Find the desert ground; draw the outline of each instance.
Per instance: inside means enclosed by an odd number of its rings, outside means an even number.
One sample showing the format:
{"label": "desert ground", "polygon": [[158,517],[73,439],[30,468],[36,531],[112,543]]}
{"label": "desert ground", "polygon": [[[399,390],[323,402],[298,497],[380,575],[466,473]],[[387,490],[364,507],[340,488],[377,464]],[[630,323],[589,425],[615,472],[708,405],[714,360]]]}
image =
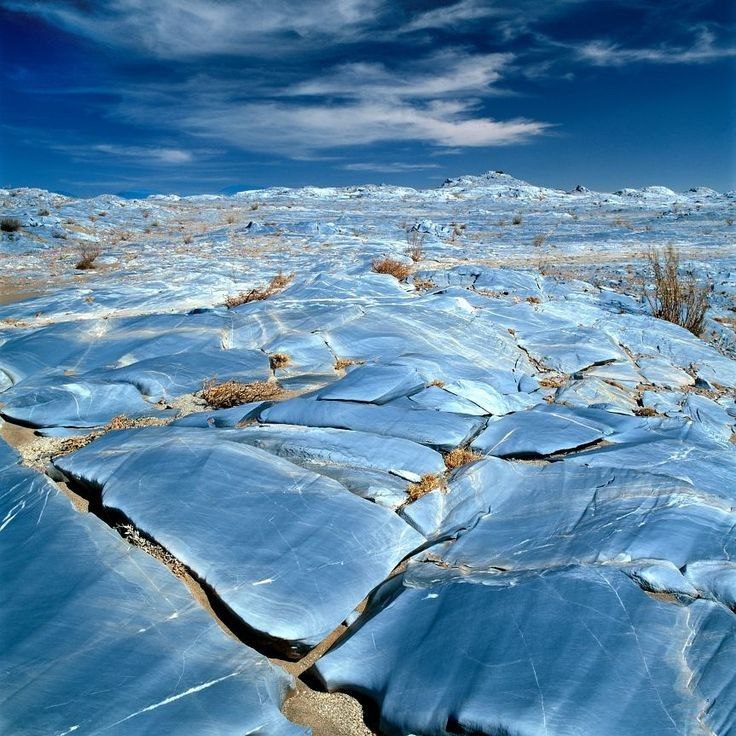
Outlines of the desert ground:
{"label": "desert ground", "polygon": [[[277,736],[379,734],[524,736],[736,734],[736,195],[698,187],[679,193],[660,185],[611,193],[551,190],[493,171],[422,190],[391,186],[274,188],[221,196],[75,199],[37,189],[0,189],[3,231],[0,246],[0,564],[5,589],[0,730],[8,734]],[[708,311],[697,333],[654,315],[652,253],[677,252],[683,277],[707,290]]]}

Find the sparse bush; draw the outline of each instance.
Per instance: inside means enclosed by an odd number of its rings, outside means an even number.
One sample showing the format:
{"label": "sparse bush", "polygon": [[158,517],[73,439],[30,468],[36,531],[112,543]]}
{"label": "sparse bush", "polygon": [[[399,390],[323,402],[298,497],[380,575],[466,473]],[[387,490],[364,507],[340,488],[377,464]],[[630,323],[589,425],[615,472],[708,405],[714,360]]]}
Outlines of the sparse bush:
{"label": "sparse bush", "polygon": [[428,387],[434,386],[436,387],[443,388],[445,384],[445,382],[439,379],[435,379],[428,383]]}
{"label": "sparse bush", "polygon": [[282,387],[276,382],[263,382],[243,383],[235,381],[228,381],[219,384],[213,381],[206,381],[200,394],[208,406],[216,409],[227,408],[247,403],[277,398],[283,393]]}
{"label": "sparse bush", "polygon": [[466,448],[462,448],[458,447],[447,453],[444,457],[445,464],[448,470],[452,470],[475,461],[482,459],[482,456]]}
{"label": "sparse bush", "polygon": [[539,234],[534,237],[533,242],[533,246],[536,247],[541,247],[545,241],[546,239],[546,235],[544,234]]}
{"label": "sparse bush", "polygon": [[427,291],[436,288],[436,284],[431,279],[419,277],[414,277],[412,282],[415,288],[420,291]]}
{"label": "sparse bush", "polygon": [[0,231],[4,232],[13,233],[19,231],[21,227],[21,222],[16,218],[8,217],[4,217],[0,219]]}
{"label": "sparse bush", "polygon": [[411,267],[402,262],[387,256],[373,260],[372,269],[376,273],[392,275],[400,281],[405,280],[411,273]]}
{"label": "sparse bush", "polygon": [[50,211],[46,208],[43,208],[39,210],[38,215],[40,217],[47,217],[50,215]]}
{"label": "sparse bush", "polygon": [[680,270],[680,253],[670,244],[662,251],[650,251],[648,258],[654,284],[653,292],[646,291],[645,296],[654,316],[682,326],[698,337],[702,334],[707,310],[709,305],[709,287],[700,285],[693,274],[681,275]]}
{"label": "sparse bush", "polygon": [[271,280],[267,285],[254,288],[247,292],[243,292],[232,297],[228,297],[225,301],[226,308],[232,308],[254,301],[264,300],[283,290],[294,278],[294,273],[287,275],[280,272],[275,276]]}
{"label": "sparse bush", "polygon": [[640,406],[634,409],[634,414],[638,416],[647,417],[654,417],[658,415],[655,409],[651,407]]}
{"label": "sparse bush", "polygon": [[193,238],[191,234],[185,234],[183,237],[183,243],[188,245],[192,243]]}
{"label": "sparse bush", "polygon": [[289,355],[285,353],[274,353],[269,356],[269,363],[272,370],[274,370],[288,366],[290,364],[291,360]]}
{"label": "sparse bush", "polygon": [[443,476],[439,474],[428,474],[421,477],[420,482],[410,484],[407,490],[408,495],[411,501],[414,501],[433,490],[445,488],[445,480]]}
{"label": "sparse bush", "polygon": [[337,358],[335,362],[334,367],[336,371],[340,371],[344,370],[348,367],[354,365],[359,365],[364,363],[366,361],[356,359],[342,358]]}
{"label": "sparse bush", "polygon": [[98,249],[87,246],[83,246],[81,250],[79,260],[75,263],[75,268],[79,270],[88,270],[96,268],[95,262],[101,251]]}
{"label": "sparse bush", "polygon": [[253,202],[250,206],[250,210],[253,211],[255,211],[259,209],[259,203],[257,202]]}
{"label": "sparse bush", "polygon": [[728,217],[725,220],[725,224],[730,227],[731,226],[733,226],[734,222],[734,218]]}
{"label": "sparse bush", "polygon": [[226,215],[226,216],[225,220],[227,224],[235,224],[237,221],[237,217],[235,213],[231,212]]}
{"label": "sparse bush", "polygon": [[523,220],[522,215],[518,214],[514,216],[512,220],[512,224],[517,226],[522,224]]}
{"label": "sparse bush", "polygon": [[423,256],[423,253],[421,244],[416,244],[410,246],[406,251],[407,256],[414,262],[416,263],[422,260]]}

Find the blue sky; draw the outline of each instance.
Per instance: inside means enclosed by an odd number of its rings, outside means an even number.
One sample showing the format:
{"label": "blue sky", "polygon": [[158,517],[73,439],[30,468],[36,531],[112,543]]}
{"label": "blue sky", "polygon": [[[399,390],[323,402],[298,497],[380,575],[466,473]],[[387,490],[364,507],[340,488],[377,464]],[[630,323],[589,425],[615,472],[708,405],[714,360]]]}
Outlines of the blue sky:
{"label": "blue sky", "polygon": [[141,190],[184,193],[215,192],[274,185],[378,183],[435,186],[448,176],[500,169],[539,184],[569,188],[579,183],[601,190],[660,183],[678,189],[701,184],[721,190],[736,188],[736,4],[723,0],[475,0],[452,2],[373,0],[0,0],[0,186],[36,186],[78,195]]}

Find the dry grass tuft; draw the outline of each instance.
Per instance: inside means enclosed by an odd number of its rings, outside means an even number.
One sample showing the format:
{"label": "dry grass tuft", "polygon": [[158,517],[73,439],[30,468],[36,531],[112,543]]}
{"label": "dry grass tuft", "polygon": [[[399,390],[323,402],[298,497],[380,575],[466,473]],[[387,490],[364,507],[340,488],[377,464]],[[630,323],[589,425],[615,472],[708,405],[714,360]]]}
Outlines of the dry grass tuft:
{"label": "dry grass tuft", "polygon": [[59,456],[69,454],[82,448],[94,440],[110,431],[142,427],[157,426],[162,426],[168,424],[169,419],[160,417],[145,417],[131,418],[124,415],[119,415],[112,418],[108,424],[85,435],[72,437],[64,439],[54,456]]}
{"label": "dry grass tuft", "polygon": [[651,407],[638,407],[634,409],[634,413],[638,416],[647,417],[653,417],[658,415],[657,411]]}
{"label": "dry grass tuft", "polygon": [[533,242],[533,246],[536,247],[541,247],[544,243],[546,239],[546,235],[544,234],[539,234],[534,237]]}
{"label": "dry grass tuft", "polygon": [[100,249],[84,246],[81,250],[79,260],[75,263],[75,268],[79,270],[88,270],[96,268],[95,262],[100,253]]}
{"label": "dry grass tuft", "polygon": [[206,381],[202,389],[201,396],[209,407],[217,409],[228,408],[247,403],[277,398],[283,393],[283,388],[276,382],[263,382],[243,383],[235,381],[229,381],[218,384],[213,381]]}
{"label": "dry grass tuft", "polygon": [[512,220],[512,224],[517,226],[522,224],[523,222],[523,217],[519,214],[518,214],[514,216]]}
{"label": "dry grass tuft", "polygon": [[8,217],[4,217],[0,219],[0,231],[5,232],[11,233],[16,232],[21,229],[21,222],[16,218]]}
{"label": "dry grass tuft", "polygon": [[361,365],[365,363],[364,360],[344,358],[337,358],[335,362],[334,367],[336,371],[343,371],[348,367],[354,365]]}
{"label": "dry grass tuft", "polygon": [[414,277],[413,281],[413,285],[417,290],[422,291],[428,291],[435,288],[437,286],[431,279],[418,277]]}
{"label": "dry grass tuft", "polygon": [[568,377],[564,374],[548,374],[537,378],[540,387],[545,388],[554,388],[556,389],[564,386],[568,379]]}
{"label": "dry grass tuft", "polygon": [[709,302],[709,286],[700,285],[692,274],[680,275],[680,253],[670,244],[662,251],[653,250],[649,252],[648,257],[654,283],[654,293],[645,292],[645,296],[654,316],[684,327],[696,336],[702,335]]}
{"label": "dry grass tuft", "polygon": [[269,356],[269,361],[271,369],[274,370],[285,367],[289,365],[291,361],[291,359],[289,355],[285,353],[274,353]]}
{"label": "dry grass tuft", "polygon": [[411,273],[411,268],[407,265],[399,261],[386,256],[381,258],[375,259],[372,264],[372,270],[377,273],[392,275],[400,281],[405,280]]}
{"label": "dry grass tuft", "polygon": [[447,453],[444,457],[445,464],[448,470],[452,470],[475,461],[482,459],[481,455],[466,448],[458,447]]}
{"label": "dry grass tuft", "polygon": [[526,302],[533,304],[539,304],[541,303],[541,299],[539,297],[535,296],[527,296],[525,299]]}
{"label": "dry grass tuft", "polygon": [[421,261],[423,257],[423,252],[421,244],[415,244],[406,249],[406,255],[415,263]]}
{"label": "dry grass tuft", "polygon": [[294,278],[294,273],[286,274],[279,272],[267,285],[254,288],[247,292],[242,292],[225,300],[225,306],[230,309],[250,302],[264,300],[283,290]]}
{"label": "dry grass tuft", "polygon": [[440,388],[444,388],[445,382],[441,380],[437,379],[435,379],[428,384],[428,386],[435,386]]}
{"label": "dry grass tuft", "polygon": [[407,492],[410,500],[414,501],[426,494],[434,490],[441,490],[445,488],[445,478],[441,475],[428,474],[421,477],[419,483],[413,483],[408,486]]}

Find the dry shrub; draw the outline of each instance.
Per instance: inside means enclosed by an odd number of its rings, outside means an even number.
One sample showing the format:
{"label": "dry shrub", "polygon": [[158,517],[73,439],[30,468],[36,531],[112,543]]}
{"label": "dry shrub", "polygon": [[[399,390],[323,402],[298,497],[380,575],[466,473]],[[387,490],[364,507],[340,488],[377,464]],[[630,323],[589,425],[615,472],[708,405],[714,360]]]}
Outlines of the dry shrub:
{"label": "dry shrub", "polygon": [[242,292],[225,300],[225,306],[230,309],[253,301],[264,300],[283,290],[294,278],[293,273],[287,275],[280,272],[266,285],[257,287],[247,292]]}
{"label": "dry shrub", "polygon": [[523,221],[523,219],[521,215],[518,214],[513,217],[512,222],[513,225],[521,225]]}
{"label": "dry shrub", "polygon": [[79,270],[88,270],[96,268],[95,262],[100,253],[100,249],[84,246],[81,250],[79,259],[75,265],[75,268]]}
{"label": "dry shrub", "polygon": [[634,409],[634,413],[638,416],[647,417],[653,417],[658,415],[657,411],[651,407],[645,407],[641,406],[643,407],[638,407]]}
{"label": "dry shrub", "polygon": [[568,379],[567,375],[561,374],[548,374],[538,378],[539,386],[543,388],[554,388],[556,389],[564,386]]}
{"label": "dry shrub", "polygon": [[187,245],[192,243],[193,237],[191,234],[185,234],[183,237],[183,243]]}
{"label": "dry shrub", "polygon": [[21,222],[16,218],[8,217],[4,217],[0,219],[0,231],[5,232],[11,233],[16,232],[21,229]]}
{"label": "dry shrub", "polygon": [[50,212],[47,208],[43,208],[39,210],[38,215],[38,216],[43,217],[45,217],[50,216]]}
{"label": "dry shrub", "polygon": [[365,361],[357,359],[341,358],[337,358],[335,362],[334,367],[336,371],[340,371],[344,370],[348,367],[354,365],[359,365],[364,364]]}
{"label": "dry shrub", "polygon": [[423,252],[421,244],[416,244],[411,246],[406,250],[406,254],[412,261],[416,263],[422,260],[423,256]]}
{"label": "dry shrub", "polygon": [[541,303],[541,299],[539,297],[535,296],[527,296],[525,299],[526,302],[533,304],[539,304]]}
{"label": "dry shrub", "polygon": [[114,417],[104,426],[85,435],[71,437],[63,440],[58,451],[54,456],[59,456],[69,454],[82,448],[91,442],[109,431],[152,426],[162,426],[168,424],[170,418],[165,418],[152,416],[133,418],[128,417],[124,415],[119,415]]}
{"label": "dry shrub", "polygon": [[437,286],[431,279],[418,277],[414,277],[413,284],[416,289],[420,291],[427,291],[433,289]]}
{"label": "dry shrub", "polygon": [[445,382],[441,380],[437,379],[431,381],[428,385],[429,386],[435,386],[440,388],[444,388]]}
{"label": "dry shrub", "polygon": [[539,234],[533,238],[533,246],[536,247],[541,247],[545,241],[546,239],[546,235],[544,234]]}
{"label": "dry shrub", "polygon": [[426,494],[434,490],[445,488],[445,480],[443,476],[438,474],[428,474],[421,477],[419,483],[413,483],[408,486],[407,492],[410,500],[414,501]]}
{"label": "dry shrub", "polygon": [[452,470],[475,461],[482,459],[482,456],[466,448],[458,447],[447,453],[444,457],[445,464],[448,470]]}
{"label": "dry shrub", "polygon": [[259,209],[259,203],[257,202],[255,202],[250,205],[250,209],[251,211],[255,211]]}
{"label": "dry shrub", "polygon": [[277,398],[283,393],[282,387],[276,382],[263,382],[243,383],[235,381],[229,381],[218,384],[211,380],[204,383],[201,395],[209,407],[217,409],[228,408],[247,403]]}
{"label": "dry shrub", "polygon": [[231,212],[226,215],[225,220],[227,224],[234,224],[237,222],[237,218],[236,214]]}
{"label": "dry shrub", "polygon": [[274,353],[269,356],[269,361],[271,369],[274,370],[288,366],[290,364],[291,360],[289,355],[285,353]]}
{"label": "dry shrub", "polygon": [[400,281],[405,280],[411,273],[411,267],[402,262],[387,256],[373,260],[372,269],[376,273],[392,275]]}
{"label": "dry shrub", "polygon": [[654,284],[653,293],[645,292],[645,296],[654,316],[684,327],[696,336],[700,336],[703,331],[707,309],[709,305],[708,286],[700,285],[692,274],[681,275],[680,270],[680,254],[672,245],[668,245],[663,251],[653,250],[649,252],[648,259]]}

